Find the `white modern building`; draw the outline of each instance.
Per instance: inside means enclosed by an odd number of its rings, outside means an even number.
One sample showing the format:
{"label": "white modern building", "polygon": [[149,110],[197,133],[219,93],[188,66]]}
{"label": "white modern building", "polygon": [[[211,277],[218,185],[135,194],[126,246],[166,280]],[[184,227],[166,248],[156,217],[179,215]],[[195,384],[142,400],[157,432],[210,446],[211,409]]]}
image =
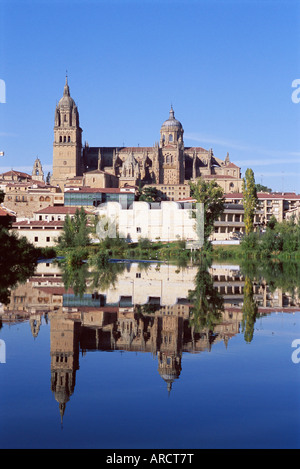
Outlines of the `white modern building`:
{"label": "white modern building", "polygon": [[100,220],[99,220],[97,233],[100,238],[108,236],[113,238],[118,232],[120,237],[124,238],[131,242],[136,242],[140,239],[148,238],[151,241],[174,241],[178,240],[197,241],[196,224],[196,219],[192,215],[193,210],[191,203],[183,203],[179,202],[165,201],[158,203],[151,203],[139,201],[134,203],[127,209],[123,209],[121,205],[117,202],[109,202],[98,207],[96,212]]}

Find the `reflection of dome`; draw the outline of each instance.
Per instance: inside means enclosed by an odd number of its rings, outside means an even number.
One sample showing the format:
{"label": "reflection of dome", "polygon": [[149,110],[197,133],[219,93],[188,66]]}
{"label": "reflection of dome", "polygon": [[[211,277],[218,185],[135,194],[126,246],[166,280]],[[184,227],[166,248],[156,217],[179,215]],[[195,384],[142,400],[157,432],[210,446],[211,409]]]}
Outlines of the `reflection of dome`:
{"label": "reflection of dome", "polygon": [[167,388],[169,393],[170,393],[174,381],[179,378],[181,371],[181,360],[179,356],[166,354],[164,353],[158,352],[159,368],[158,370],[161,377],[167,384]]}
{"label": "reflection of dome", "polygon": [[171,105],[171,109],[169,115],[169,119],[166,120],[162,125],[162,129],[164,128],[168,128],[172,127],[172,129],[174,129],[176,128],[181,130],[182,129],[182,125],[174,116],[174,111]]}
{"label": "reflection of dome", "polygon": [[165,374],[160,373],[160,375],[162,378],[167,384],[167,387],[169,394],[172,388],[172,385],[175,380],[179,378],[179,375],[176,373],[172,374],[168,373],[169,374],[163,373]]}

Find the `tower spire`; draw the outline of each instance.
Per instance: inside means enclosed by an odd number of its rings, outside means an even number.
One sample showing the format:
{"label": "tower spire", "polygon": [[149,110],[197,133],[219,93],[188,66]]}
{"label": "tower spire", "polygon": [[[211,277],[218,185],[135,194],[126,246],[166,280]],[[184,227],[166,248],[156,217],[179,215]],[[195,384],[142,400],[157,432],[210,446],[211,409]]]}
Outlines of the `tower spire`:
{"label": "tower spire", "polygon": [[64,89],[63,95],[66,96],[70,96],[70,93],[68,84],[68,80],[67,69],[66,71],[66,77]]}
{"label": "tower spire", "polygon": [[169,119],[174,119],[174,112],[172,104],[171,103],[171,108],[169,114]]}

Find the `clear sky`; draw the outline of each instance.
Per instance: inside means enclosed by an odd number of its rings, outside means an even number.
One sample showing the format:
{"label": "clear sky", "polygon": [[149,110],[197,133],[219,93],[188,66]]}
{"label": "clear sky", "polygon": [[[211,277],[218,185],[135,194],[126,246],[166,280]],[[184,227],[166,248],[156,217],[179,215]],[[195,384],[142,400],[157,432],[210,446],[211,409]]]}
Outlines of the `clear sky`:
{"label": "clear sky", "polygon": [[39,156],[45,172],[52,171],[52,149],[55,104],[62,96],[67,69],[71,95],[78,106],[83,137],[91,146],[151,146],[159,140],[161,123],[168,117],[171,104],[184,129],[184,142],[186,146],[201,146],[207,149],[212,148],[216,156],[223,159],[228,151],[232,161],[241,166],[243,176],[248,166],[254,170],[256,181],[278,191],[300,191],[300,103],[292,102],[292,82],[300,77],[300,2],[291,0],[101,0],[48,0],[0,0],[0,79],[5,82],[5,103],[0,103],[0,150],[6,154],[0,157],[0,172],[13,168],[31,172],[35,158]]}

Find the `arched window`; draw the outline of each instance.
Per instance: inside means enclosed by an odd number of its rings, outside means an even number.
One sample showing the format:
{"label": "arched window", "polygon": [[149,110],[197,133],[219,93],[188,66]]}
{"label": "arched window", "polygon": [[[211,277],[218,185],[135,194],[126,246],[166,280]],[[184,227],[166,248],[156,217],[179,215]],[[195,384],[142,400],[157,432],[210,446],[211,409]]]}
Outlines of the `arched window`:
{"label": "arched window", "polygon": [[169,134],[169,142],[172,142],[173,140],[173,135],[171,134]]}
{"label": "arched window", "polygon": [[42,195],[39,199],[40,201],[44,201],[44,197]]}
{"label": "arched window", "polygon": [[66,136],[64,136],[64,144],[66,141]]}
{"label": "arched window", "polygon": [[68,136],[68,142],[71,142],[71,138],[72,137]]}
{"label": "arched window", "polygon": [[62,136],[60,136],[59,141],[62,142]]}

